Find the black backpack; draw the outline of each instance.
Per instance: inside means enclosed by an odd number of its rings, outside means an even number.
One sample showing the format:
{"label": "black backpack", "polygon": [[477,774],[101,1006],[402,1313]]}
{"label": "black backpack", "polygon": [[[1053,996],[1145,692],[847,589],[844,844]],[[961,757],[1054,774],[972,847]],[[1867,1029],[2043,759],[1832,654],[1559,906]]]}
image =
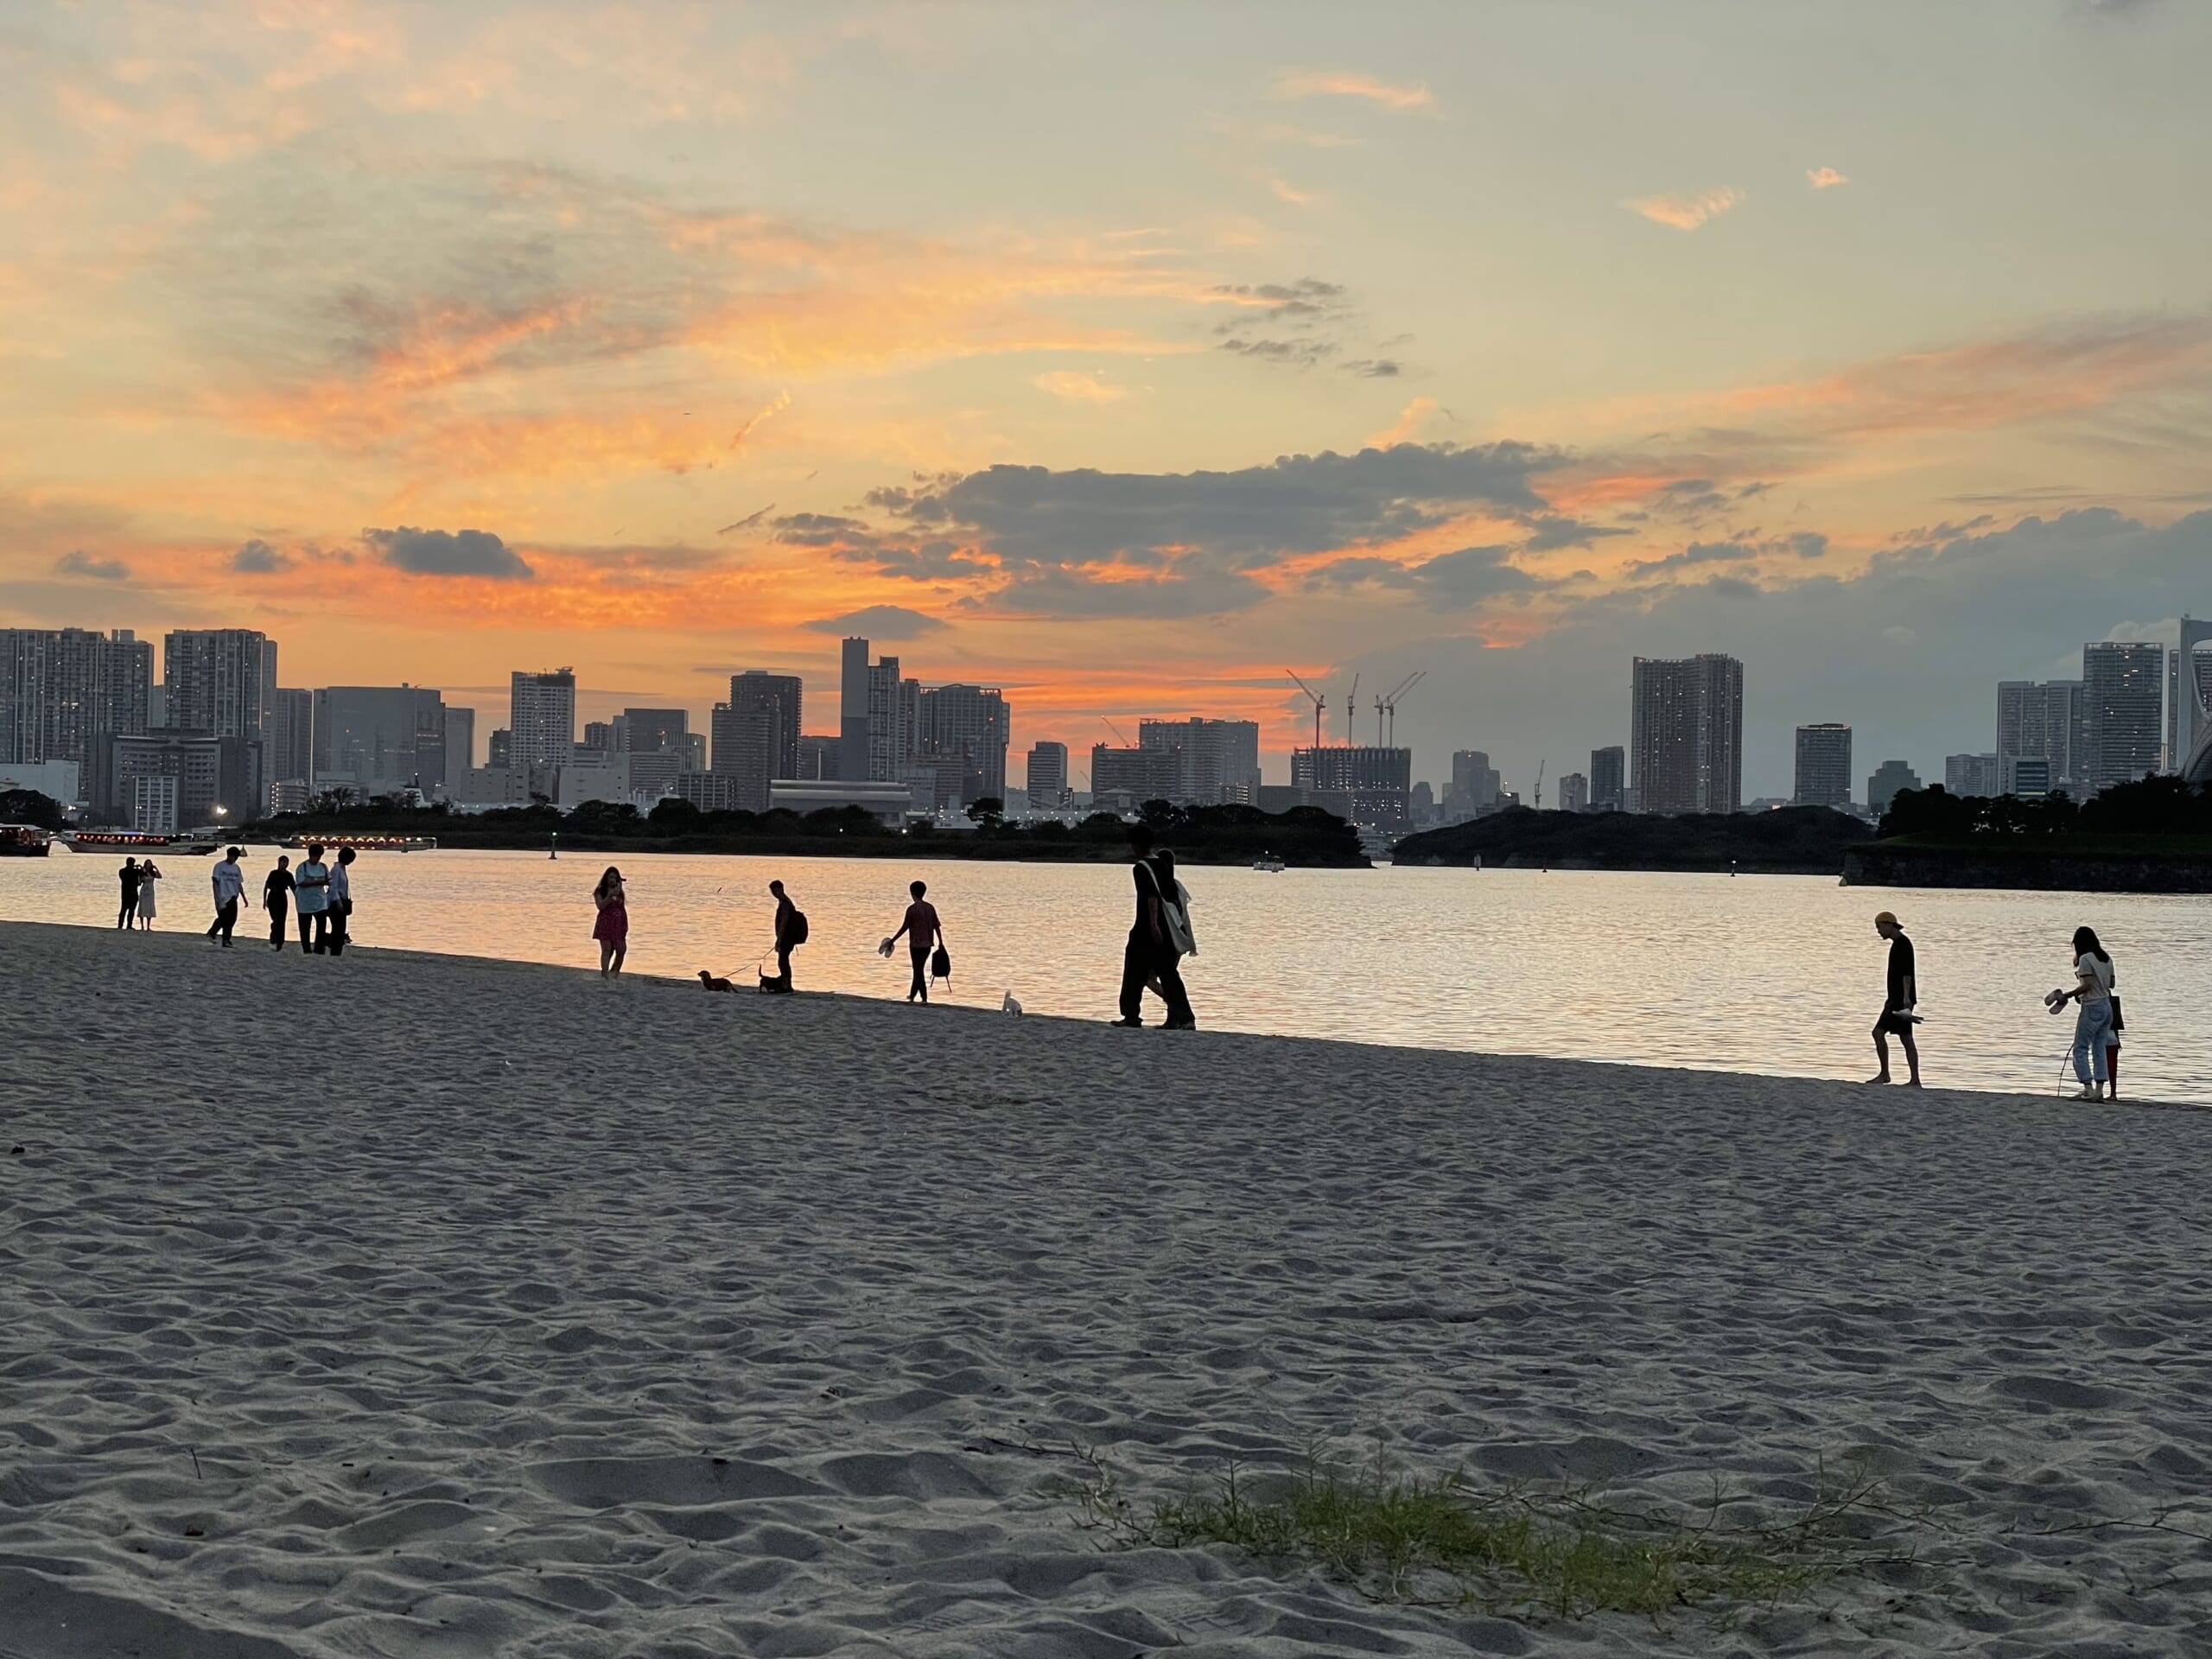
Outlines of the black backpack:
{"label": "black backpack", "polygon": [[805,912],[794,908],[791,913],[786,936],[788,944],[793,946],[807,942],[809,936],[809,924]]}

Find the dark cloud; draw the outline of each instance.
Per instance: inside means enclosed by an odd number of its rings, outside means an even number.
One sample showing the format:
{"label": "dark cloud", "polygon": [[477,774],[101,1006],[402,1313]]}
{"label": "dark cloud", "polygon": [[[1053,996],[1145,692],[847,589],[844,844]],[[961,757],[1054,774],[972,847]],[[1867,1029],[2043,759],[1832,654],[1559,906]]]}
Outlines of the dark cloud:
{"label": "dark cloud", "polygon": [[1327,359],[1339,349],[1334,342],[1313,339],[1250,339],[1233,338],[1222,340],[1217,349],[1257,359],[1310,367]]}
{"label": "dark cloud", "polygon": [[944,620],[896,605],[876,605],[836,616],[808,621],[802,625],[811,631],[842,637],[857,635],[888,640],[903,640],[940,632],[949,626]]}
{"label": "dark cloud", "polygon": [[[1218,285],[1211,292],[1240,302],[1235,315],[1216,326],[1217,349],[1254,359],[1308,370],[1340,356],[1355,339],[1375,349],[1357,309],[1350,302],[1344,285],[1309,277],[1289,283]],[[1398,361],[1370,355],[1339,365],[1349,372],[1373,378],[1390,378],[1402,372]]]}
{"label": "dark cloud", "polygon": [[1629,530],[1598,525],[1560,516],[1541,516],[1530,520],[1533,533],[1523,547],[1526,552],[1542,552],[1567,547],[1588,547],[1599,538],[1632,534]]}
{"label": "dark cloud", "polygon": [[231,556],[230,566],[233,571],[243,574],[269,574],[291,568],[296,563],[292,556],[258,537],[244,543]]}
{"label": "dark cloud", "polygon": [[119,582],[128,580],[131,574],[128,565],[120,560],[95,558],[79,549],[64,554],[55,561],[54,568],[56,575],[106,582]]}
{"label": "dark cloud", "polygon": [[1198,569],[1130,579],[1108,579],[1064,566],[1033,565],[1021,568],[988,601],[988,606],[1039,616],[1065,618],[1123,618],[1162,620],[1222,614],[1249,608],[1269,596],[1269,590],[1248,575],[1227,569]]}
{"label": "dark cloud", "polygon": [[1311,574],[1306,584],[1310,588],[1334,588],[1369,584],[1410,592],[1432,608],[1459,609],[1510,594],[1531,593],[1555,585],[1510,564],[1513,549],[1501,543],[1462,548],[1414,564],[1376,557],[1357,556],[1334,561]]}
{"label": "dark cloud", "polygon": [[528,580],[535,575],[531,568],[495,534],[468,528],[454,532],[404,526],[393,530],[365,528],[360,537],[391,567],[412,574],[438,576],[475,576],[505,580]]}
{"label": "dark cloud", "polygon": [[1402,374],[1404,365],[1397,359],[1370,358],[1347,361],[1338,365],[1344,372],[1363,378],[1396,378]]}
{"label": "dark cloud", "polygon": [[[780,516],[770,523],[778,541],[802,546],[830,546],[870,532],[870,526],[863,520],[836,515],[804,512]],[[903,495],[905,492],[874,492]]]}
{"label": "dark cloud", "polygon": [[1816,532],[1799,532],[1786,537],[1787,544],[1800,559],[1815,560],[1823,557],[1829,550],[1829,540],[1826,535]]}

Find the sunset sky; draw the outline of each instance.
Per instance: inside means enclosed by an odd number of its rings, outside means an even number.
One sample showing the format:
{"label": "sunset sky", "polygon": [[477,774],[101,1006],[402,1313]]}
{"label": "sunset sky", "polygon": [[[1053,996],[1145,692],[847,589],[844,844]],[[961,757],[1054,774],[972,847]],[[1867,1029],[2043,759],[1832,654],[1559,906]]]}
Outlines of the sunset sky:
{"label": "sunset sky", "polygon": [[709,705],[736,668],[803,671],[815,730],[832,730],[837,637],[864,631],[923,679],[1005,686],[1017,753],[1048,735],[1081,750],[1147,714],[1258,717],[1274,757],[1311,725],[1284,667],[1344,687],[1370,695],[1427,669],[1398,723],[1427,778],[1479,747],[1521,787],[1628,737],[1628,658],[1728,650],[1746,661],[1748,794],[1786,793],[1796,722],[1853,722],[1859,768],[1993,747],[1995,679],[2070,673],[2083,640],[2167,635],[2182,611],[2212,612],[2211,7],[2176,0],[1484,4],[353,4],[341,0],[15,1],[0,38],[0,626],[255,626],[277,638],[286,684],[430,683],[499,723],[510,669],[575,664],[588,718],[629,702]]}

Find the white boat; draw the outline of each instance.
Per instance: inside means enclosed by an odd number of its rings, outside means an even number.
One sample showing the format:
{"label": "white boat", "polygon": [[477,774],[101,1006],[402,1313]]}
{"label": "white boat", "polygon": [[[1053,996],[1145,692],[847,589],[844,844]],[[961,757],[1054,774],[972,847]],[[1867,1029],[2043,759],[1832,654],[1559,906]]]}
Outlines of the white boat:
{"label": "white boat", "polygon": [[1265,854],[1255,859],[1251,867],[1255,871],[1268,873],[1282,873],[1287,868],[1282,859],[1272,854]]}

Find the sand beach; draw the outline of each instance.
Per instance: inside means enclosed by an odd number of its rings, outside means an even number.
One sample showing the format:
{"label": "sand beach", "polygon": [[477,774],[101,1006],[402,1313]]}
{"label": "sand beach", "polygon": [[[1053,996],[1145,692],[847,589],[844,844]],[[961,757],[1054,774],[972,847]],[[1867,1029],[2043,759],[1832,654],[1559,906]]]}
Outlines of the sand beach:
{"label": "sand beach", "polygon": [[[695,983],[371,950],[332,961],[165,935],[0,925],[0,1659],[265,1659],[489,1655],[594,1659],[764,1655],[2097,1654],[2212,1651],[2212,1115],[1222,1034],[1118,1031],[1091,1024],[823,996],[709,996]],[[1618,1504],[1692,1507],[1715,1485],[1783,1516],[1835,1468],[1865,1471],[1916,1559],[1845,1573],[1773,1604],[1649,1617],[1514,1618],[1437,1592],[1396,1597],[1217,1543],[1163,1547],[1084,1524],[1102,1471],[1137,1506],[1242,1469],[1262,1481],[1301,1468],[1316,1445],[1353,1465],[1589,1491]]]}

